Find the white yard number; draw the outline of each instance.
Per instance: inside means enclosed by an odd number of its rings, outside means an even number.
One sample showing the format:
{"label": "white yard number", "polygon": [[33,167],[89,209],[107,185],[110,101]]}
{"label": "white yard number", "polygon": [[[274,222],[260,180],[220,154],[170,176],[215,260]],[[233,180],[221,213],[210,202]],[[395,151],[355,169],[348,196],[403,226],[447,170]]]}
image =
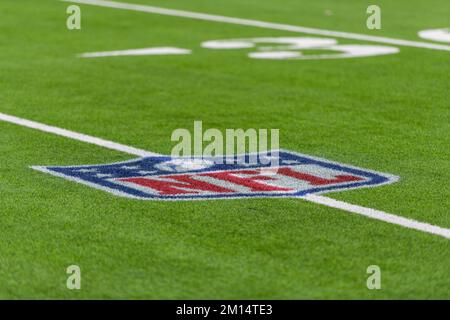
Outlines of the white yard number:
{"label": "white yard number", "polygon": [[[213,40],[204,42],[200,45],[204,48],[216,50],[223,50],[252,49],[253,51],[248,53],[248,57],[254,59],[289,60],[307,60],[330,59],[365,57],[383,55],[398,53],[399,49],[395,47],[377,45],[343,44],[338,44],[335,39],[327,38],[293,37],[269,37],[265,38],[232,39],[224,40]],[[154,48],[149,48],[126,50],[102,52],[92,52],[80,54],[79,57],[84,58],[93,58],[119,56],[152,55],[190,54],[192,50],[168,47]],[[308,51],[309,50],[314,50],[314,52]]]}
{"label": "white yard number", "polygon": [[420,31],[418,34],[421,38],[428,40],[442,42],[446,42],[450,43],[450,28],[445,28],[441,29],[432,29]]}
{"label": "white yard number", "polygon": [[[215,40],[203,42],[201,47],[206,48],[220,50],[245,49],[254,48],[255,51],[248,53],[248,57],[254,59],[261,59],[284,60],[288,59],[303,60],[331,59],[375,56],[398,53],[400,49],[388,46],[364,45],[339,45],[335,39],[323,38],[293,37],[280,37],[278,38],[255,38],[243,39]],[[319,51],[324,50],[324,53],[307,54],[309,50]]]}

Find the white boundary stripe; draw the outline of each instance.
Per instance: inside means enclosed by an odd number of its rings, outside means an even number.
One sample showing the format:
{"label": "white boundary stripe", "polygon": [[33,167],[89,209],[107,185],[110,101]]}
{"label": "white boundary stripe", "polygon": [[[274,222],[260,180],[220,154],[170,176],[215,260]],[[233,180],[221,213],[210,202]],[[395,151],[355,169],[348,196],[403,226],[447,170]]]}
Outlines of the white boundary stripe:
{"label": "white boundary stripe", "polygon": [[304,199],[314,203],[321,204],[326,206],[343,210],[365,216],[374,219],[402,226],[408,228],[417,230],[432,234],[441,236],[450,240],[450,229],[440,227],[399,216],[388,213],[378,210],[360,206],[351,204],[330,198],[318,195],[311,194],[301,197]]}
{"label": "white boundary stripe", "polygon": [[[374,219],[416,230],[450,239],[450,229],[440,227],[377,210],[348,203],[323,196],[311,194],[299,198],[318,204],[347,211],[368,217]],[[130,154],[141,156],[161,156],[161,154],[154,153],[94,137],[55,127],[24,119],[0,113],[0,121],[3,121],[38,130],[58,135],[80,141],[93,144],[114,150]],[[45,172],[42,168],[38,167],[33,168]]]}
{"label": "white boundary stripe", "polygon": [[0,113],[0,120],[11,123],[30,128],[54,134],[68,138],[88,143],[97,145],[102,147],[135,155],[144,157],[145,156],[155,156],[160,154],[154,153],[110,141],[95,137],[59,128],[24,119],[12,116],[6,114]]}
{"label": "white boundary stripe", "polygon": [[137,11],[149,13],[165,15],[209,21],[248,26],[269,29],[326,36],[349,39],[389,44],[401,46],[421,48],[431,49],[445,51],[450,51],[450,46],[438,44],[391,38],[361,34],[343,32],[330,30],[313,28],[276,23],[266,22],[257,20],[245,19],[208,14],[150,6],[101,0],[62,0],[60,1],[82,4],[93,5],[118,9]]}

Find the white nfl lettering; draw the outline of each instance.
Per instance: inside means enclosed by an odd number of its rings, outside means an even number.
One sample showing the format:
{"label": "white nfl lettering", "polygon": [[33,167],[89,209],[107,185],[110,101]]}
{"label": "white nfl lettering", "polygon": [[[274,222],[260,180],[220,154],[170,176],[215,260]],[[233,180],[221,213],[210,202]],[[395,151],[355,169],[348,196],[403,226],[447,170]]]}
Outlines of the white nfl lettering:
{"label": "white nfl lettering", "polygon": [[[214,185],[232,190],[235,193],[250,193],[251,189],[245,186],[233,183],[229,181],[221,180],[210,176],[202,175],[195,175],[194,179],[208,183]],[[211,194],[213,193],[209,192],[207,193]]]}
{"label": "white nfl lettering", "polygon": [[[319,186],[342,185],[348,184],[357,181],[367,180],[367,178],[354,175],[348,175],[341,171],[323,167],[316,165],[298,165],[296,166],[288,166],[277,168],[259,168],[247,170],[232,170],[228,171],[232,176],[244,179],[257,178],[264,178],[264,180],[258,180],[258,183],[274,188],[274,190],[255,190],[245,185],[239,183],[239,180],[229,180],[230,176],[226,176],[219,178],[212,176],[207,176],[212,172],[203,172],[199,174],[184,174],[182,176],[187,177],[194,181],[204,182],[214,186],[225,188],[230,191],[224,193],[272,193],[281,192],[280,188],[284,192],[296,192],[306,190],[315,185]],[[161,175],[142,177],[137,180],[133,181],[121,179],[112,179],[109,181],[123,185],[151,194],[162,194],[153,182],[158,181],[172,188],[178,189],[179,193],[173,193],[172,196],[177,196],[184,193],[190,194],[194,193],[204,195],[222,193],[218,191],[199,189],[194,185],[171,178],[181,176],[178,174],[176,175]],[[343,176],[347,177],[346,180],[338,180]],[[190,187],[183,187],[184,184]]]}

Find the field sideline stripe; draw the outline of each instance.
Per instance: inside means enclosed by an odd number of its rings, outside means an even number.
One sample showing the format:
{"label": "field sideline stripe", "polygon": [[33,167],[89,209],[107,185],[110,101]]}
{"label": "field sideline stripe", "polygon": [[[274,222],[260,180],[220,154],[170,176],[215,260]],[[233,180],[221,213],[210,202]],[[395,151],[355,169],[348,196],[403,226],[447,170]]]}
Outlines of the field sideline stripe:
{"label": "field sideline stripe", "polygon": [[11,123],[26,127],[61,136],[72,139],[96,145],[106,148],[131,154],[139,156],[154,156],[158,154],[135,148],[99,138],[56,127],[12,116],[6,114],[0,113],[0,120]]}
{"label": "field sideline stripe", "polygon": [[94,5],[99,6],[127,10],[187,18],[246,26],[250,26],[268,29],[278,30],[301,33],[326,36],[372,42],[389,44],[401,46],[422,48],[445,51],[450,51],[450,46],[447,45],[407,40],[361,34],[352,33],[329,30],[284,24],[260,21],[258,20],[244,19],[217,15],[156,7],[152,6],[126,3],[102,0],[61,0],[61,1],[80,4]]}
{"label": "field sideline stripe", "polygon": [[[450,240],[450,229],[440,227],[384,212],[374,209],[351,204],[330,198],[318,195],[311,194],[305,196],[299,197],[305,200],[330,207],[343,210],[361,215],[370,218],[416,230],[444,237]],[[34,129],[49,133],[84,142],[96,145],[110,149],[138,156],[161,156],[161,154],[151,152],[120,144],[110,141],[52,126],[47,125],[32,121],[0,113],[0,121],[3,121]]]}

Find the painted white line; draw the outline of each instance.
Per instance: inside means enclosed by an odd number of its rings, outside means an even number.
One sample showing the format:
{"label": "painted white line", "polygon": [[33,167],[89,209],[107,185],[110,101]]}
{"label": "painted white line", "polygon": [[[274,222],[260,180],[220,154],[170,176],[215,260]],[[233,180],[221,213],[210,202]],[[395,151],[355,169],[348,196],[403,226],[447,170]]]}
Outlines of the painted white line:
{"label": "painted white line", "polygon": [[[356,205],[351,204],[341,201],[318,195],[307,195],[300,198],[308,201],[330,207],[335,208],[362,215],[374,219],[435,235],[450,239],[450,229],[440,227],[377,210]],[[63,129],[20,118],[0,113],[0,121],[4,121],[26,127],[80,141],[93,144],[110,149],[138,156],[163,156],[160,154],[151,152],[90,136]]]}
{"label": "painted white line", "polygon": [[374,219],[416,230],[432,234],[441,236],[450,240],[450,229],[440,227],[399,216],[374,209],[351,204],[345,202],[322,196],[310,194],[302,197],[305,200],[330,207],[350,212]]}
{"label": "painted white line", "polygon": [[34,129],[49,133],[84,142],[100,146],[106,148],[131,154],[144,157],[145,156],[154,156],[158,154],[135,148],[99,138],[63,129],[57,127],[51,126],[17,117],[11,116],[6,114],[0,113],[0,120],[3,121]]}
{"label": "painted white line", "polygon": [[200,20],[217,22],[254,27],[300,33],[326,36],[356,40],[390,44],[401,46],[431,49],[445,51],[450,51],[450,46],[430,43],[384,37],[336,31],[284,24],[267,22],[257,20],[245,19],[209,14],[163,8],[151,6],[117,2],[113,1],[99,0],[63,0],[61,1],[82,4],[93,5],[112,8],[150,13],[187,18]]}
{"label": "painted white line", "polygon": [[450,43],[450,28],[444,28],[442,29],[433,29],[425,30],[418,32],[419,37],[420,37],[427,40]]}
{"label": "painted white line", "polygon": [[192,50],[170,47],[153,47],[155,48],[133,49],[117,51],[93,52],[80,54],[79,57],[84,58],[111,57],[122,56],[135,56],[158,55],[177,55],[190,54]]}

